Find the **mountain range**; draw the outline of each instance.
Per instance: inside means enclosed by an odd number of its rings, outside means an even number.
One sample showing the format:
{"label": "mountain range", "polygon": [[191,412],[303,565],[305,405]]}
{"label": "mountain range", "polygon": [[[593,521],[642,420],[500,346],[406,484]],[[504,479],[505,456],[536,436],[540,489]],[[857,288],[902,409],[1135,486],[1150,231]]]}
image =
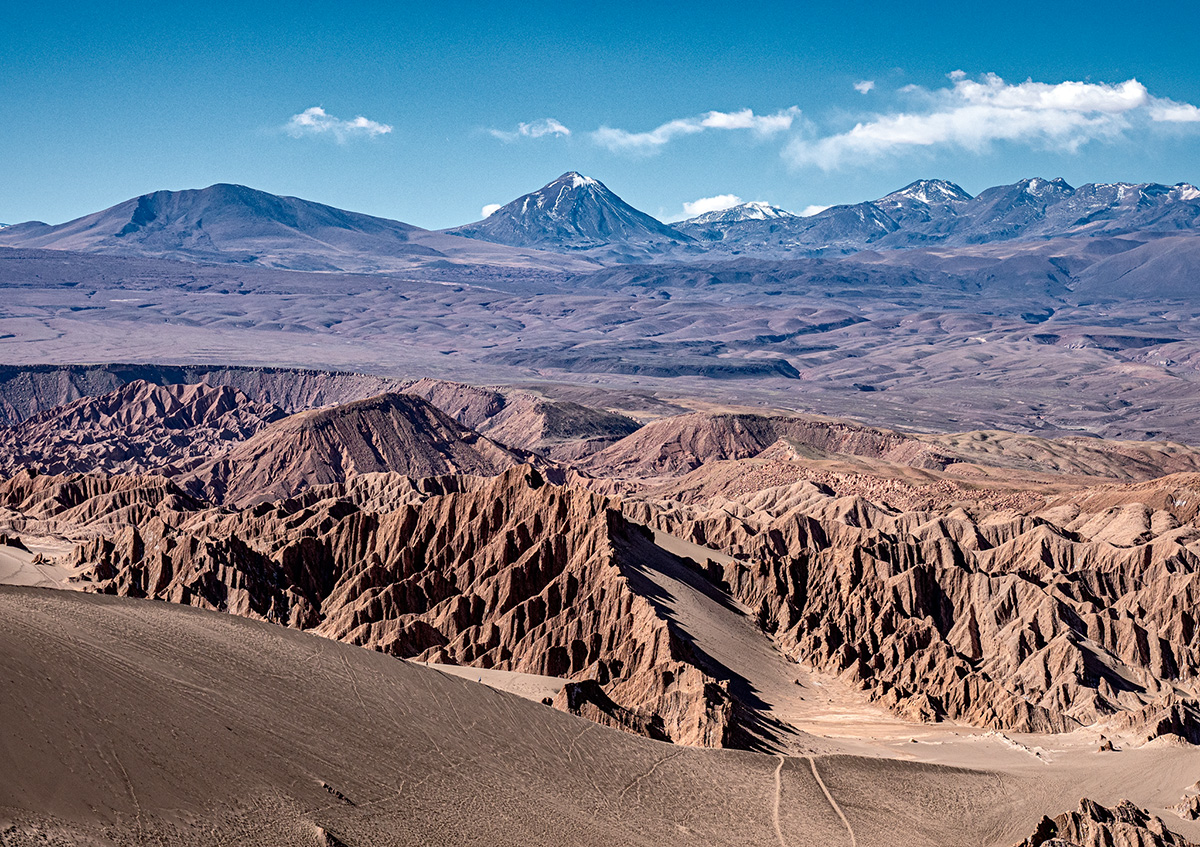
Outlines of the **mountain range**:
{"label": "mountain range", "polygon": [[366,273],[395,272],[423,266],[449,264],[497,264],[561,270],[572,262],[543,254],[425,230],[409,224],[347,211],[293,197],[284,197],[238,185],[218,184],[196,190],[152,192],[58,226],[33,221],[4,228],[0,245],[128,256],[142,256],[208,263],[227,263],[307,271]]}
{"label": "mountain range", "polygon": [[1200,228],[1200,189],[1186,182],[1174,185],[1117,183],[1071,186],[1062,179],[1027,178],[1011,185],[991,187],[974,197],[950,181],[922,179],[874,201],[835,206],[804,217],[764,203],[749,203],[668,225],[631,206],[597,180],[571,171],[539,189],[514,200],[480,221],[437,232],[402,223],[224,183],[198,190],[154,192],[57,226],[31,221],[0,230],[0,246],[36,248],[319,271],[382,273],[460,265],[493,265],[576,273],[602,265],[709,259],[732,255],[783,258],[935,246],[968,247],[1015,240],[1036,241],[1059,238],[1155,237],[1192,234]]}
{"label": "mountain range", "polygon": [[781,844],[1195,847],[1200,830],[1200,448],[1200,297],[1195,293],[1197,191],[1190,186],[1080,186],[1037,178],[971,195],[950,182],[924,179],[876,200],[804,216],[755,202],[668,226],[634,209],[598,182],[573,172],[458,232],[437,232],[231,185],[147,195],[59,227],[26,223],[0,233],[0,494],[0,707],[15,743],[0,742],[0,843],[18,845],[141,843],[370,844]]}
{"label": "mountain range", "polygon": [[[1200,228],[1200,189],[1184,182],[1173,186],[1154,184],[1087,184],[1075,189],[1060,178],[1050,180],[1034,177],[1009,185],[989,188],[974,197],[953,183],[940,180],[920,180],[875,201],[832,207],[809,217],[792,216],[761,220],[705,221],[700,237],[712,243],[709,249],[776,256],[798,253],[848,253],[866,249],[895,249],[936,245],[967,246],[1021,239],[1036,240],[1069,237],[1123,236],[1134,233],[1177,234]],[[683,232],[694,232],[698,218],[675,225]]]}

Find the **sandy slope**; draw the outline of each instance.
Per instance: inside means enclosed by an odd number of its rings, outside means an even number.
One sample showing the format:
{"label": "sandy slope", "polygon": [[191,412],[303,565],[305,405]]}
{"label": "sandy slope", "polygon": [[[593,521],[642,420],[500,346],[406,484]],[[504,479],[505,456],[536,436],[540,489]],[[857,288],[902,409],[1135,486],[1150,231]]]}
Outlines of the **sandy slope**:
{"label": "sandy slope", "polygon": [[59,555],[67,551],[68,545],[62,544],[36,545],[25,538],[25,546],[19,547],[0,543],[0,585],[31,586],[50,588],[69,588],[68,579],[74,573],[74,569],[54,564],[44,560],[35,561],[37,554],[41,552]]}
{"label": "sandy slope", "polygon": [[1193,781],[1200,764],[1195,750],[1171,747],[1114,754],[1080,754],[1078,763],[1000,763],[991,771],[853,756],[780,757],[740,752],[672,747],[588,723],[531,702],[376,653],[240,618],[163,604],[26,588],[2,588],[0,603],[0,831],[8,844],[537,844],[781,844],[785,845],[1010,844],[1024,837],[1043,812],[1069,809],[1083,792],[1109,804],[1119,795],[1156,808]]}
{"label": "sandy slope", "polygon": [[423,667],[427,667],[459,678],[476,681],[497,690],[504,691],[539,703],[546,698],[553,699],[567,681],[565,678],[501,670],[432,663],[425,663],[409,660]]}
{"label": "sandy slope", "polygon": [[[774,844],[775,759],[751,754],[674,748],[601,727],[484,687],[361,649],[236,618],[161,604],[7,587],[0,594],[0,713],[5,716],[0,753],[0,827],[11,844],[41,843],[21,836],[33,818],[43,823],[43,834],[98,835],[101,843],[237,844],[318,844],[318,825],[346,844]],[[793,844],[835,842],[842,829],[805,766],[789,763],[782,778],[781,830]]]}

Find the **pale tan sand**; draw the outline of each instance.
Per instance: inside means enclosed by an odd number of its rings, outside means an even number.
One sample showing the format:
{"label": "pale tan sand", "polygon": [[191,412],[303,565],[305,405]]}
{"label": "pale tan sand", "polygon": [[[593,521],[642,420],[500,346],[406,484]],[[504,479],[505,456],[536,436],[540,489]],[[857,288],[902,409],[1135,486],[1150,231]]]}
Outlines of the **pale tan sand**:
{"label": "pale tan sand", "polygon": [[[599,726],[470,681],[352,646],[249,620],[169,604],[40,589],[0,587],[0,826],[11,843],[103,843],[320,845],[320,828],[348,845],[372,844],[793,845],[1010,845],[1025,837],[1042,814],[1073,808],[1082,795],[1110,805],[1122,796],[1165,816],[1170,827],[1195,839],[1198,827],[1164,812],[1200,774],[1196,748],[1157,743],[1142,749],[1102,754],[1072,739],[1048,738],[1042,758],[998,738],[956,737],[954,728],[939,728],[911,747],[910,759],[849,755],[785,756],[674,747]],[[951,750],[960,768],[913,760]]]}
{"label": "pale tan sand", "polygon": [[34,562],[39,553],[46,559],[64,554],[67,544],[39,542],[22,539],[28,549],[5,545],[0,545],[0,585],[31,586],[53,588],[74,588],[68,579],[74,574],[74,570],[48,561]]}
{"label": "pale tan sand", "polygon": [[463,666],[434,663],[414,662],[413,663],[457,677],[481,683],[497,690],[504,691],[537,702],[554,697],[568,680],[564,678],[492,669],[485,669]]}

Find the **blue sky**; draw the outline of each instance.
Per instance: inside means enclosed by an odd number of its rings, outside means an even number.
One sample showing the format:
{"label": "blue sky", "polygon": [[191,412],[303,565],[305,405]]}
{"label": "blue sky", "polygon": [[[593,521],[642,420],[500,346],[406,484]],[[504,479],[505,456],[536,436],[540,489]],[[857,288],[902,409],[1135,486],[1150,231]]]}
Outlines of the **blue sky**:
{"label": "blue sky", "polygon": [[485,204],[506,202],[572,169],[596,177],[634,205],[667,220],[682,217],[686,205],[720,195],[773,202],[790,210],[874,198],[922,176],[952,179],[971,192],[1031,175],[1086,181],[1200,181],[1200,66],[1190,39],[1200,27],[1200,3],[1151,3],[1135,12],[1125,3],[1057,4],[1048,2],[966,5],[959,3],[493,3],[444,1],[429,3],[371,3],[9,4],[0,33],[0,86],[7,113],[0,125],[0,222],[36,219],[57,223],[149,191],[234,182],[435,228],[476,220]]}

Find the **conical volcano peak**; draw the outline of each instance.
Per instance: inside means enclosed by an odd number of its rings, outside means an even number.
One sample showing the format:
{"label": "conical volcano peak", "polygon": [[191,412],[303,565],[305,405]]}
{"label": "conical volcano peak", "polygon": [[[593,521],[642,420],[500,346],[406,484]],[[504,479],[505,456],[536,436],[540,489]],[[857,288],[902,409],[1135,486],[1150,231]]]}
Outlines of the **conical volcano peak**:
{"label": "conical volcano peak", "polygon": [[629,205],[599,181],[574,171],[570,171],[535,191],[522,196],[501,207],[482,221],[449,230],[452,234],[505,244],[565,252],[591,249],[613,245],[623,248],[630,245],[640,248],[671,245],[691,241],[688,237]]}
{"label": "conical volcano peak", "polygon": [[594,186],[602,188],[607,188],[597,180],[574,171],[568,171],[546,187],[556,186],[565,184],[573,188],[578,188],[586,186]]}
{"label": "conical volcano peak", "polygon": [[700,226],[707,226],[715,224],[733,224],[748,221],[757,221],[792,218],[796,216],[790,212],[763,201],[750,201],[725,209],[704,213],[679,223],[679,227]]}

